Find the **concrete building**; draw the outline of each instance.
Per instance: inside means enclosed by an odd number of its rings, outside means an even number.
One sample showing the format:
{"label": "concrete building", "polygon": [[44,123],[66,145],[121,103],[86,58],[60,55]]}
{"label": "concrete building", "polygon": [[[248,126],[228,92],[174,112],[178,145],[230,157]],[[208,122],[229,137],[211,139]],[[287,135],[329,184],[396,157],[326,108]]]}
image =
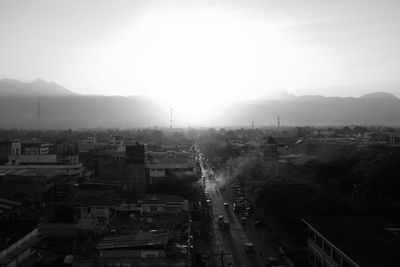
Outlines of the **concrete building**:
{"label": "concrete building", "polygon": [[19,217],[21,213],[21,202],[10,200],[11,199],[0,198],[0,219],[14,219]]}
{"label": "concrete building", "polygon": [[121,152],[114,150],[109,150],[100,152],[98,158],[98,164],[97,168],[98,178],[102,180],[113,181],[120,181],[123,186],[124,190],[131,191],[139,195],[144,195],[148,184],[145,163],[145,149],[144,145],[136,144],[137,145],[127,146],[125,151]]}
{"label": "concrete building", "polygon": [[189,211],[189,205],[188,200],[175,195],[160,195],[154,194],[156,195],[148,195],[143,198],[138,200],[138,204],[139,204],[143,213],[153,213],[172,212],[172,213],[185,211]]}
{"label": "concrete building", "polygon": [[43,238],[39,235],[37,226],[34,221],[11,220],[6,220],[4,221],[0,221],[0,266],[5,266],[9,267],[20,266],[23,264],[26,264],[26,266],[33,266],[29,264],[30,257],[36,253],[35,245]]}
{"label": "concrete building", "polygon": [[400,241],[398,237],[400,230],[398,225],[380,218],[372,217],[312,217],[301,219],[307,227],[308,235],[308,262],[313,266],[320,267],[324,266],[333,267],[347,267],[392,266],[400,266]]}
{"label": "concrete building", "polygon": [[56,184],[62,183],[64,180],[64,173],[61,171],[45,169],[39,169],[14,168],[10,169],[0,169],[0,196],[6,198],[8,197],[13,198],[17,198],[22,195],[29,197],[38,202],[42,201],[46,196],[51,193]]}
{"label": "concrete building", "polygon": [[80,177],[83,173],[84,168],[80,162],[77,149],[70,144],[63,143],[59,143],[55,145],[37,140],[13,140],[11,143],[11,147],[8,162],[4,165],[0,165],[0,170],[11,169],[43,169],[63,171],[66,176],[76,177]]}
{"label": "concrete building", "polygon": [[183,152],[170,151],[166,152],[146,152],[147,159],[146,166],[149,170],[150,184],[153,180],[163,178],[170,176],[183,177],[195,177],[197,173],[196,170],[196,157],[194,153],[190,152]]}
{"label": "concrete building", "polygon": [[104,237],[97,247],[99,251],[98,266],[180,266],[191,266],[190,256],[186,247],[177,247],[170,243],[170,233],[163,231],[141,231],[136,234],[132,235],[114,236]]}

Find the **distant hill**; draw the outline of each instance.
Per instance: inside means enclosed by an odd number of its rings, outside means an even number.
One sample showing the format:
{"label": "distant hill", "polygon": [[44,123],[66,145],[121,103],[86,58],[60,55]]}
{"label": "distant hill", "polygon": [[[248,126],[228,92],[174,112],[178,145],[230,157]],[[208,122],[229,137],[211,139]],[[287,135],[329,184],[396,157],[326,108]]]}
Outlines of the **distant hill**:
{"label": "distant hill", "polygon": [[[37,116],[37,91],[40,95],[40,124],[42,128],[70,128],[74,129],[83,128],[137,127],[162,126],[167,126],[169,122],[169,112],[167,108],[151,98],[135,96],[128,97],[116,96],[85,96],[77,94],[57,84],[40,80],[36,80],[30,83],[24,83],[14,80],[0,80],[0,128],[19,128],[32,129],[36,128]],[[359,98],[348,97],[348,98],[316,96],[295,96],[283,91],[259,100],[245,101],[233,103],[215,113],[207,126],[241,126],[250,125],[253,119],[257,125],[275,125],[278,115],[281,120],[281,125],[338,125],[361,124],[367,123],[377,125],[400,125],[400,100],[393,95],[382,92],[367,94]]]}
{"label": "distant hill", "polygon": [[[54,83],[49,83],[42,80],[36,80],[30,83],[24,83],[14,80],[0,80],[0,128],[16,128],[35,129],[37,124],[37,110],[38,104],[37,91],[40,91],[40,122],[41,128],[70,128],[75,129],[79,128],[112,127],[144,127],[158,125],[167,125],[168,120],[168,113],[160,111],[161,107],[153,100],[145,97],[101,96],[87,96],[76,94],[61,86]],[[167,114],[164,116],[159,114]]]}
{"label": "distant hill", "polygon": [[385,92],[376,92],[372,93],[366,94],[360,97],[360,98],[369,99],[394,99],[398,100],[398,98],[392,94]]}
{"label": "distant hill", "polygon": [[71,91],[53,82],[47,82],[41,79],[37,79],[32,82],[28,83],[23,83],[17,80],[9,79],[0,80],[0,97],[8,96],[6,97],[16,96],[21,97],[36,96],[40,95],[41,96],[77,96],[78,94]]}
{"label": "distant hill", "polygon": [[358,98],[349,97],[345,98],[337,97],[311,96],[304,96],[284,98],[272,100],[259,100],[239,102],[226,108],[223,113],[230,116],[219,116],[214,123],[218,121],[224,122],[219,125],[249,125],[254,120],[259,125],[265,125],[276,124],[278,115],[281,121],[281,125],[338,125],[361,124],[366,123],[376,125],[400,125],[400,99],[388,93],[371,93]]}

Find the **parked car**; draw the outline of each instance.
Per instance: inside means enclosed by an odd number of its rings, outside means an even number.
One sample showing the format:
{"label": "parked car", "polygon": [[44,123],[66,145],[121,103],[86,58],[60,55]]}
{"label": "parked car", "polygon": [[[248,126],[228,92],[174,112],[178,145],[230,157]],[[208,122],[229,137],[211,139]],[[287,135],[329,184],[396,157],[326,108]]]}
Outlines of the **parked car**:
{"label": "parked car", "polygon": [[229,203],[225,202],[224,204],[224,208],[227,209],[229,209]]}
{"label": "parked car", "polygon": [[218,222],[224,222],[224,216],[223,215],[219,215],[218,220]]}

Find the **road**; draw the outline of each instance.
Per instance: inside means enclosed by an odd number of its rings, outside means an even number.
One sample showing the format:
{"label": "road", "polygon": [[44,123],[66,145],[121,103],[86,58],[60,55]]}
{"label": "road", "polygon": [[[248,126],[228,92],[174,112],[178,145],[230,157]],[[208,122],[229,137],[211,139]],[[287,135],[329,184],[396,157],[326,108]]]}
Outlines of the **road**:
{"label": "road", "polygon": [[[212,206],[209,212],[212,235],[211,247],[213,252],[213,260],[214,266],[224,266],[245,267],[249,266],[260,267],[265,266],[260,257],[256,248],[254,253],[248,254],[245,252],[244,243],[251,242],[246,235],[240,222],[234,213],[233,213],[230,205],[229,209],[225,209],[224,204],[225,201],[220,191],[216,180],[215,180],[211,170],[202,168],[204,176],[204,183],[206,192],[211,200]],[[225,231],[219,227],[218,220],[219,215],[224,216],[224,219],[230,223],[230,231]]]}

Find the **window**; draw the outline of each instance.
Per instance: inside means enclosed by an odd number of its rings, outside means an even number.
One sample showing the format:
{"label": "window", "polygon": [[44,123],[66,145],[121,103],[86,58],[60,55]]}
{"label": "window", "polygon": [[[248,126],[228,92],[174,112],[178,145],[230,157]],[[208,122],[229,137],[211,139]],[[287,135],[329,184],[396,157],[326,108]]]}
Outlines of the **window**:
{"label": "window", "polygon": [[309,238],[314,242],[315,242],[315,232],[313,230],[309,229],[308,234],[309,234]]}
{"label": "window", "polygon": [[322,247],[322,238],[321,237],[317,235],[316,237],[316,241],[317,247],[318,245],[321,249]]}
{"label": "window", "polygon": [[316,265],[314,266],[319,267],[323,267],[322,262],[322,258],[318,256],[316,256]]}
{"label": "window", "polygon": [[343,267],[353,267],[353,265],[350,261],[349,259],[345,258],[343,258]]}
{"label": "window", "polygon": [[332,250],[330,246],[327,242],[324,242],[324,252],[328,255],[330,256],[331,254],[331,250]]}
{"label": "window", "polygon": [[337,250],[333,250],[332,253],[332,257],[335,262],[340,265],[341,263],[341,256]]}
{"label": "window", "polygon": [[313,250],[309,248],[308,251],[308,260],[313,266],[314,264],[315,258],[315,254]]}

